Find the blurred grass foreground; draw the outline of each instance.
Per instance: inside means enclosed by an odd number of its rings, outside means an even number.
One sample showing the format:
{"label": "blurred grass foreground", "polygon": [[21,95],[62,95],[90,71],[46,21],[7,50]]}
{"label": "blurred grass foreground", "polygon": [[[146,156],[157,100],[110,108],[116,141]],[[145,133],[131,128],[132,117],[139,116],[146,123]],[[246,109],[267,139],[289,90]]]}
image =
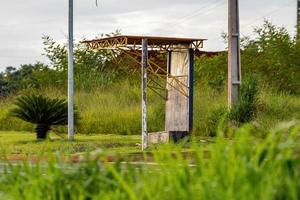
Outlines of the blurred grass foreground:
{"label": "blurred grass foreground", "polygon": [[[232,199],[262,199],[266,200],[281,199],[300,199],[300,146],[299,142],[300,130],[300,123],[295,121],[282,124],[276,128],[269,131],[265,139],[255,138],[253,132],[258,131],[250,125],[244,126],[234,131],[223,132],[219,131],[214,143],[208,145],[200,145],[196,141],[189,144],[175,145],[170,144],[160,146],[152,150],[153,162],[149,163],[111,162],[105,161],[105,153],[100,153],[93,158],[87,153],[83,162],[75,163],[67,163],[58,158],[32,163],[28,162],[14,163],[7,161],[2,163],[0,182],[0,199],[20,199],[24,200],[41,199],[126,199],[136,200],[145,199],[151,200],[176,199],[207,199],[215,200]],[[182,150],[188,147],[191,151],[190,156],[183,155]]]}

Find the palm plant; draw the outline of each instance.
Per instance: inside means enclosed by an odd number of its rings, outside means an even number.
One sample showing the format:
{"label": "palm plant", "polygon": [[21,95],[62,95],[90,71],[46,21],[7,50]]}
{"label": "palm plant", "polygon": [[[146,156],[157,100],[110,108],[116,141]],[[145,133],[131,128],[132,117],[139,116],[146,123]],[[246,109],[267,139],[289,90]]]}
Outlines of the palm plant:
{"label": "palm plant", "polygon": [[30,123],[36,124],[35,130],[37,135],[37,139],[46,139],[51,126],[54,125],[66,125],[68,122],[68,104],[65,100],[59,99],[53,99],[39,95],[28,95],[26,96],[22,96],[16,99],[15,103],[16,107],[10,112],[12,116],[16,117]]}

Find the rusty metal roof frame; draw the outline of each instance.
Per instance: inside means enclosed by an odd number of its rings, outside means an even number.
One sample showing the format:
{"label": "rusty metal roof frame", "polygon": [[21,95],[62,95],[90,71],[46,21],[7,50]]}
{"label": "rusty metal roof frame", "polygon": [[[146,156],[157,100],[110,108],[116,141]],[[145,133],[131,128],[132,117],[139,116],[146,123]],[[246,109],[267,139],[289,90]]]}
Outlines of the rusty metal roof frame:
{"label": "rusty metal roof frame", "polygon": [[122,35],[118,36],[111,37],[91,40],[82,41],[82,43],[86,44],[88,49],[92,50],[111,49],[135,50],[141,50],[142,39],[148,39],[148,47],[150,51],[153,50],[164,51],[189,48],[198,49],[203,48],[203,43],[206,39],[185,38],[167,37],[144,36],[135,36]]}
{"label": "rusty metal roof frame", "polygon": [[[81,43],[85,44],[88,50],[105,50],[103,49],[111,50],[118,55],[122,52],[126,55],[133,58],[141,57],[142,47],[142,39],[148,39],[148,51],[156,51],[163,52],[180,50],[185,49],[198,49],[203,48],[203,43],[206,39],[185,38],[165,37],[143,36],[135,36],[121,35],[119,36],[82,41]],[[164,99],[167,100],[166,94],[162,95],[159,91],[166,91],[165,87],[159,83],[162,81],[166,81],[168,77],[173,80],[170,82],[166,82],[169,86],[179,91],[184,96],[188,97],[188,93],[187,95],[184,89],[189,87],[181,82],[178,77],[172,76],[162,67],[158,65],[153,61],[149,60],[148,66],[148,71],[150,76],[147,84],[149,89],[153,90],[153,91]],[[179,88],[175,88],[172,83],[175,81]],[[136,60],[137,64],[141,64],[140,60]]]}

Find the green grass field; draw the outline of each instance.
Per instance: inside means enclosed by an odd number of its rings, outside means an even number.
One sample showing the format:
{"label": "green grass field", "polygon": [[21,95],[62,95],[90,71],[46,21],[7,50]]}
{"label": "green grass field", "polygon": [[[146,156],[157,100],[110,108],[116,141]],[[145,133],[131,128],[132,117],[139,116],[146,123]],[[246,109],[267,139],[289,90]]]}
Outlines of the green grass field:
{"label": "green grass field", "polygon": [[102,134],[86,135],[77,134],[75,142],[70,142],[66,138],[56,135],[52,133],[47,141],[37,141],[35,133],[27,132],[6,132],[0,131],[0,145],[1,155],[17,155],[21,156],[32,155],[46,155],[49,153],[58,153],[61,155],[67,155],[76,154],[95,151],[95,150],[110,153],[128,153],[140,152],[140,148],[138,144],[140,143],[140,136],[127,136]]}

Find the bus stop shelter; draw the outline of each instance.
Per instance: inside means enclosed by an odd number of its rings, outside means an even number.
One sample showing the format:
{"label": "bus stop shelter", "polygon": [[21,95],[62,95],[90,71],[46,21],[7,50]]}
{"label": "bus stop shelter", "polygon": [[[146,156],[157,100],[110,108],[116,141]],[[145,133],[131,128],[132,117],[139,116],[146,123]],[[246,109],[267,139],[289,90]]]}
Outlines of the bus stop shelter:
{"label": "bus stop shelter", "polygon": [[[206,39],[184,38],[165,37],[143,36],[131,36],[121,35],[119,36],[82,41],[89,50],[99,50],[108,49],[114,51],[119,55],[122,53],[132,57],[141,65],[142,111],[142,149],[147,148],[150,143],[165,142],[172,138],[175,142],[189,135],[193,128],[194,72],[194,54],[195,50],[203,48],[203,43]],[[157,133],[148,134],[147,127],[147,89],[150,89],[161,96],[166,102],[165,115],[165,130]],[[148,59],[148,52],[154,52],[165,53],[167,58],[167,66],[161,66],[152,60]]]}

